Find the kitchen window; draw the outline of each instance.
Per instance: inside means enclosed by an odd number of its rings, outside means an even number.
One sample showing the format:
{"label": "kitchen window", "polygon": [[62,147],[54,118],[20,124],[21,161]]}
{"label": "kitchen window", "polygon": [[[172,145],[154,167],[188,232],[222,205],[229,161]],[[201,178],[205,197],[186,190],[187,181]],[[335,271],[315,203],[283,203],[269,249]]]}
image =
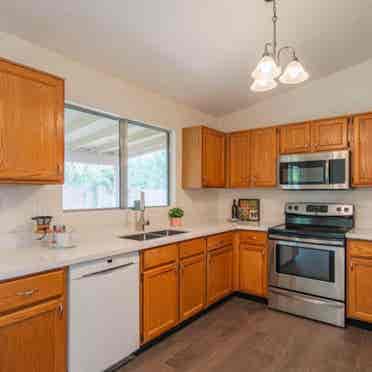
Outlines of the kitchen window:
{"label": "kitchen window", "polygon": [[163,129],[158,128],[69,105],[65,106],[65,182],[63,186],[63,210],[87,210],[121,208],[133,207],[134,200],[139,199],[140,190],[145,192],[145,205],[149,207],[169,205],[169,132]]}

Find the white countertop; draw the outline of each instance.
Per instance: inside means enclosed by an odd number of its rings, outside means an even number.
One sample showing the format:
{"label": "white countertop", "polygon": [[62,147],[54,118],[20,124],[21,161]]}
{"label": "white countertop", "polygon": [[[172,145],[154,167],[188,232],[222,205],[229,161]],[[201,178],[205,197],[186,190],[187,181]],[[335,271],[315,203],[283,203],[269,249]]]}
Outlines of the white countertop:
{"label": "white countertop", "polygon": [[350,231],[346,234],[346,238],[351,239],[365,240],[369,240],[372,241],[372,229],[364,228],[354,228],[354,229]]}
{"label": "white countertop", "polygon": [[102,228],[101,231],[92,231],[84,233],[77,233],[76,244],[75,248],[50,248],[46,243],[35,240],[25,246],[19,247],[0,247],[0,280],[4,280],[30,274],[63,267],[75,264],[94,260],[110,256],[139,251],[150,248],[196,238],[234,230],[246,230],[267,231],[269,227],[276,224],[243,223],[245,224],[230,223],[226,222],[193,227],[184,226],[178,229],[188,232],[183,234],[140,242],[126,239],[119,239],[118,236],[137,232],[121,230],[121,232],[111,228]]}

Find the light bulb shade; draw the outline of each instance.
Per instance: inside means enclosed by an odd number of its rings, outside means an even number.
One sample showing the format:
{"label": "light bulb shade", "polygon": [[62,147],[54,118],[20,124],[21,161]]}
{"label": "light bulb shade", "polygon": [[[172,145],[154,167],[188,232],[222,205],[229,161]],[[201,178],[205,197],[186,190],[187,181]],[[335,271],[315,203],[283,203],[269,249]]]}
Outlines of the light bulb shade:
{"label": "light bulb shade", "polygon": [[269,55],[266,55],[262,57],[262,58],[255,69],[252,73],[252,77],[256,80],[271,80],[271,81],[278,77],[281,73],[281,67],[277,65],[273,57]]}
{"label": "light bulb shade", "polygon": [[268,91],[273,89],[278,85],[276,81],[274,80],[255,80],[252,84],[250,88],[252,91],[257,92],[263,92]]}
{"label": "light bulb shade", "polygon": [[301,83],[305,81],[309,78],[309,75],[305,70],[301,63],[296,59],[289,63],[285,69],[283,74],[281,75],[279,79],[281,83],[286,84],[297,84]]}

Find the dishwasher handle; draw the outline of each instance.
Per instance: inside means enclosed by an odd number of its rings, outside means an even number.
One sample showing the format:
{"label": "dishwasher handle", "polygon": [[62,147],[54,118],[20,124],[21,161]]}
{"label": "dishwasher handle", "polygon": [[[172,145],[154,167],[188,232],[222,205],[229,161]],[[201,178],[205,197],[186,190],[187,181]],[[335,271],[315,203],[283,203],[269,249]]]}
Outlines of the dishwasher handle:
{"label": "dishwasher handle", "polygon": [[105,275],[111,273],[120,269],[126,268],[131,266],[135,264],[134,262],[130,262],[130,263],[125,264],[106,269],[85,274],[79,277],[78,279],[80,279],[98,276]]}

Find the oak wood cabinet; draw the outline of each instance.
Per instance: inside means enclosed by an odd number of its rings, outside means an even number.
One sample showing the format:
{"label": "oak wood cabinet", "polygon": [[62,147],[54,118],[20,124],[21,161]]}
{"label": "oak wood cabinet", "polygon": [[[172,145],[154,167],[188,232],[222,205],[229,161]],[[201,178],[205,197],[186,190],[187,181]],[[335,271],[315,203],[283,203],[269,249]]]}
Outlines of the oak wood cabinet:
{"label": "oak wood cabinet", "polygon": [[368,187],[372,185],[372,112],[367,114],[364,114],[355,116],[353,120],[352,139],[352,185],[358,187]]}
{"label": "oak wood cabinet", "polygon": [[227,140],[227,161],[228,187],[235,188],[247,188],[251,186],[251,158],[250,135],[250,131],[243,132],[239,132],[228,135]]}
{"label": "oak wood cabinet", "polygon": [[280,153],[282,154],[305,153],[311,151],[310,139],[311,137],[310,124],[311,123],[307,122],[297,124],[287,125],[280,127],[279,131]]}
{"label": "oak wood cabinet", "polygon": [[63,183],[64,175],[64,81],[57,77],[1,59],[0,60],[0,134],[0,182],[15,183],[35,183],[39,184],[56,183]]}
{"label": "oak wood cabinet", "polygon": [[267,257],[268,253],[267,242],[267,234],[262,232],[255,232],[240,232],[239,243],[239,290],[242,292],[262,297],[267,297],[268,279],[268,261]]}
{"label": "oak wood cabinet", "polygon": [[204,253],[183,259],[180,263],[180,321],[185,320],[203,310],[205,306],[206,296],[206,277],[205,254]]}
{"label": "oak wood cabinet", "polygon": [[233,257],[233,245],[227,245],[227,246],[210,251],[207,254],[207,305],[210,305],[227,296],[232,292],[233,279],[232,275]]}
{"label": "oak wood cabinet", "polygon": [[[59,270],[52,273],[35,275],[30,277],[17,279],[0,283],[0,301],[1,305],[0,314],[0,370],[16,372],[30,371],[45,372],[66,372],[67,368],[66,339],[66,323],[65,270]],[[17,301],[13,306],[10,299],[17,297]],[[49,279],[53,280],[51,284],[47,283]],[[61,289],[59,283],[64,283]]]}
{"label": "oak wood cabinet", "polygon": [[183,128],[182,171],[182,182],[183,188],[201,188],[206,187],[217,188],[224,187],[226,182],[225,169],[225,159],[226,155],[225,134],[221,132],[202,126],[195,127]]}
{"label": "oak wood cabinet", "polygon": [[330,151],[347,149],[349,145],[348,135],[349,121],[349,117],[340,117],[318,120],[314,121],[281,126],[279,130],[280,144],[280,154],[289,154],[313,152]]}
{"label": "oak wood cabinet", "polygon": [[348,148],[349,143],[348,138],[348,129],[349,117],[342,117],[338,118],[329,119],[314,121],[311,125],[311,151],[315,152],[324,151],[329,151],[340,150]]}
{"label": "oak wood cabinet", "polygon": [[268,128],[251,130],[251,187],[275,187],[277,183],[277,158],[278,152],[277,129],[273,127]]}
{"label": "oak wood cabinet", "polygon": [[142,341],[146,342],[158,336],[177,325],[179,319],[178,292],[178,268],[176,262],[151,269],[142,273],[142,289],[143,293],[142,302]]}
{"label": "oak wood cabinet", "polygon": [[349,240],[347,250],[347,313],[348,317],[363,321],[372,322],[372,279],[372,243],[370,242],[355,240]]}

